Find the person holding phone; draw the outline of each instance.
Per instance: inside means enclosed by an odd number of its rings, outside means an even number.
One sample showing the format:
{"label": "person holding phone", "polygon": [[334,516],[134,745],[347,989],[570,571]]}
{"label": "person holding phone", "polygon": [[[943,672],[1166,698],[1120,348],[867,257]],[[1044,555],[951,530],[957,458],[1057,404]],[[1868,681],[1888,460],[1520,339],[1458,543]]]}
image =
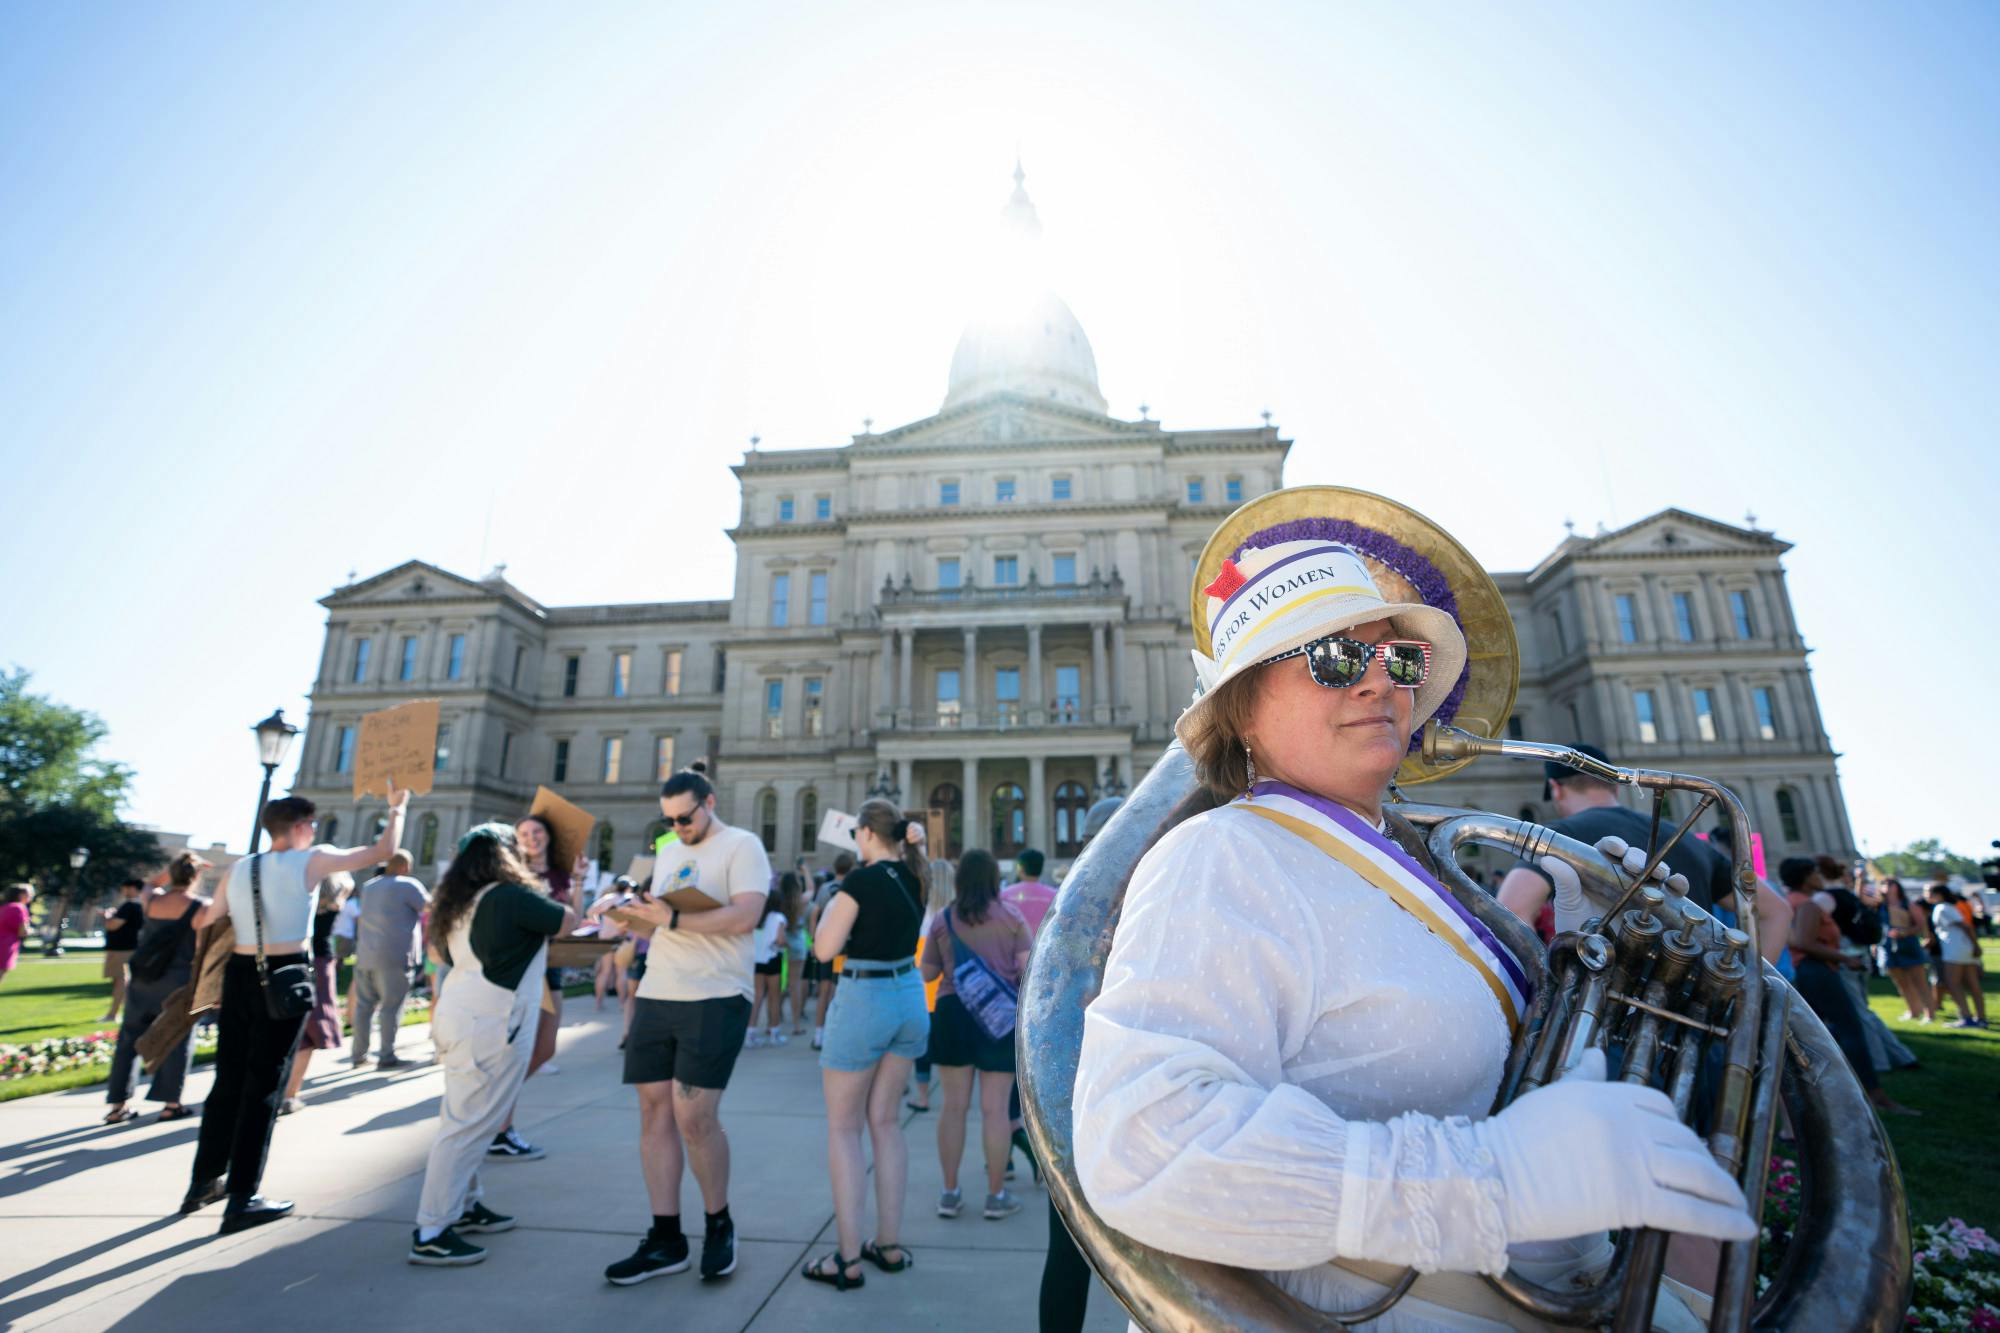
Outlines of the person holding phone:
{"label": "person holding phone", "polygon": [[706,1211],[700,1273],[704,1281],[726,1277],[736,1268],[735,1232],[728,1202],[730,1150],[718,1108],[747,1034],[754,990],[754,931],[762,919],[772,871],[757,835],[725,824],[715,813],[715,791],[703,773],[683,769],[663,782],[660,808],[679,838],[661,849],[654,866],[653,901],[620,909],[623,916],[653,927],[649,958],[625,1049],[624,1082],[637,1088],[641,1118],[641,1156],[653,1223],[633,1254],[606,1267],[605,1278],[614,1285],[629,1285],[689,1268],[691,1253],[681,1229],[682,1175],[691,1166]]}

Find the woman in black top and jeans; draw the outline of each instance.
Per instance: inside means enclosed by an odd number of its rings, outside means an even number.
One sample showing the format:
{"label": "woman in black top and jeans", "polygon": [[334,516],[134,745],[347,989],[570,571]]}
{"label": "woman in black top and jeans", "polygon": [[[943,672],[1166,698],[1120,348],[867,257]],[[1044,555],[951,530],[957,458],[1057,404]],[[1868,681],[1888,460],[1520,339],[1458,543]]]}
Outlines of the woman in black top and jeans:
{"label": "woman in black top and jeans", "polygon": [[[865,1258],[886,1273],[909,1268],[912,1256],[897,1242],[909,1163],[900,1124],[900,1102],[914,1061],[926,1048],[930,1023],[914,956],[922,922],[927,870],[921,826],[901,816],[891,803],[877,799],[862,804],[855,835],[864,865],[849,874],[821,914],[812,949],[822,963],[847,955],[830,1010],[820,1057],[828,1118],[828,1155],[836,1212],[838,1249],[805,1268],[804,1277],[844,1290],[864,1284],[859,1261]],[[864,1122],[872,1140],[877,1211],[876,1239],[860,1244],[866,1174],[860,1139]]]}
{"label": "woman in black top and jeans", "polygon": [[[115,1125],[134,1116],[127,1105],[134,1082],[133,1071],[137,1041],[160,1014],[168,997],[190,980],[196,939],[194,916],[206,902],[190,890],[209,863],[192,852],[183,852],[170,864],[167,886],[147,899],[131,963],[132,972],[109,1077],[105,1123]],[[166,1103],[158,1118],[164,1122],[193,1114],[179,1099],[191,1059],[192,1031],[153,1070],[149,1099]]]}

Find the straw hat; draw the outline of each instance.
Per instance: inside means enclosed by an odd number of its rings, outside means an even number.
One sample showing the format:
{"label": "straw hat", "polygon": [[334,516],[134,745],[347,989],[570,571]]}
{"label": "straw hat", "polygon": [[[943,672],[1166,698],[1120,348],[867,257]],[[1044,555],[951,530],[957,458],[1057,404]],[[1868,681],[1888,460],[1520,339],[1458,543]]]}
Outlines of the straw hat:
{"label": "straw hat", "polygon": [[[1514,696],[1518,661],[1510,616],[1493,581],[1463,547],[1416,511],[1370,493],[1332,486],[1303,486],[1273,492],[1246,503],[1221,524],[1196,562],[1189,606],[1195,632],[1196,697],[1175,726],[1184,743],[1206,726],[1215,691],[1253,666],[1319,638],[1383,618],[1393,622],[1396,636],[1432,644],[1430,673],[1415,693],[1413,732],[1434,715],[1491,736],[1505,720]],[[1443,775],[1443,769],[1422,770],[1414,759],[1405,765],[1404,781]]]}

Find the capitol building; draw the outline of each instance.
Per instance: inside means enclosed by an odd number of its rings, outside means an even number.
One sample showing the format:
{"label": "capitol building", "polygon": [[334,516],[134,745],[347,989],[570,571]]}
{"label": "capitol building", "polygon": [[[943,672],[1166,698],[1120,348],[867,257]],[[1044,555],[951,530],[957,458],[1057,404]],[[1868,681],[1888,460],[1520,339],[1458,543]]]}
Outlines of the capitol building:
{"label": "capitol building", "polygon": [[[1110,415],[1086,332],[1056,294],[1025,286],[1011,306],[975,317],[953,351],[944,401],[933,416],[822,448],[748,451],[740,464],[734,593],[726,600],[548,607],[498,572],[474,579],[414,560],[332,591],[295,791],[320,805],[323,839],[358,844],[380,824],[382,800],[354,800],[350,774],[361,716],[412,698],[443,700],[433,793],[417,802],[407,841],[427,872],[474,822],[523,814],[538,784],[550,786],[598,817],[598,857],[620,870],[659,834],[658,781],[673,770],[706,759],[724,820],[757,831],[778,862],[830,859],[814,842],[822,814],[888,791],[906,808],[943,811],[951,851],[984,846],[1003,858],[1032,845],[1063,861],[1078,852],[1083,812],[1098,795],[1133,785],[1165,748],[1194,686],[1187,590],[1194,559],[1217,524],[1243,501],[1302,478],[1284,475],[1290,442],[1271,424],[1192,432]],[[1784,543],[1769,533],[1670,509],[1615,531],[1566,538],[1529,571],[1494,573],[1515,620],[1522,661],[1512,734],[1601,744],[1617,761],[1711,775],[1743,797],[1769,858],[1855,846],[1784,578]],[[1538,767],[1488,759],[1412,795],[1547,819]],[[1040,228],[1018,173],[1003,219],[1024,248]]]}

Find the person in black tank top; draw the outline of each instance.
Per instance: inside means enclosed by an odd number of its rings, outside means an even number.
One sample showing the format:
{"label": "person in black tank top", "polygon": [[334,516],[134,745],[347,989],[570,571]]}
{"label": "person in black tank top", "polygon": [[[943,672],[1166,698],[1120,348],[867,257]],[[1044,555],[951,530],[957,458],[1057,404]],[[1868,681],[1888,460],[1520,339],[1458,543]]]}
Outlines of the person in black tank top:
{"label": "person in black tank top", "polygon": [[[822,962],[846,955],[840,983],[828,1014],[820,1060],[828,1117],[828,1154],[839,1248],[808,1265],[802,1276],[844,1290],[863,1283],[862,1258],[891,1274],[909,1267],[913,1258],[898,1242],[907,1173],[907,1148],[900,1126],[900,1101],[915,1059],[925,1050],[930,1028],[922,984],[913,959],[922,922],[927,870],[921,825],[902,817],[891,803],[877,799],[862,804],[855,836],[865,865],[850,873],[821,915],[812,949]],[[864,1123],[872,1141],[877,1212],[875,1240],[861,1243],[867,1175],[860,1142]]]}

